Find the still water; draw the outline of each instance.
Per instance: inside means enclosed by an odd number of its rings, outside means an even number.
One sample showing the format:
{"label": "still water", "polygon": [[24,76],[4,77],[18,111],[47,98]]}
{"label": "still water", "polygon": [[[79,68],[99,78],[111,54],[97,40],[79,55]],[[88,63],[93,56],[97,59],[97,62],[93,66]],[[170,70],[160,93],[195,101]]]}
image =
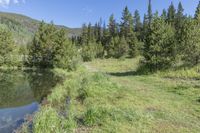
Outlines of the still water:
{"label": "still water", "polygon": [[25,116],[32,114],[38,109],[39,105],[43,99],[47,96],[56,85],[57,83],[61,81],[61,78],[57,76],[53,73],[49,71],[43,71],[40,70],[36,71],[28,71],[24,72],[20,71],[1,71],[0,74],[0,133],[11,133],[18,127],[23,123]]}

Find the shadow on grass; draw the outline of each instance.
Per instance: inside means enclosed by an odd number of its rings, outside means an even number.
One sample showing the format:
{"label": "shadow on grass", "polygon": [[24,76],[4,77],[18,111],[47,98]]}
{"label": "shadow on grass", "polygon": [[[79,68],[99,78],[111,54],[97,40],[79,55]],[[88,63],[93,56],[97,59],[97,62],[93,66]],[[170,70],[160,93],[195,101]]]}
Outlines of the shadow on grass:
{"label": "shadow on grass", "polygon": [[200,103],[200,96],[197,100],[198,103]]}
{"label": "shadow on grass", "polygon": [[139,67],[137,70],[133,71],[120,72],[116,72],[106,73],[109,75],[119,77],[134,76],[139,76],[152,74],[154,72],[152,72],[146,67]]}
{"label": "shadow on grass", "polygon": [[135,71],[130,71],[126,72],[120,72],[108,73],[106,74],[113,76],[122,77],[129,76],[133,76],[140,75]]}

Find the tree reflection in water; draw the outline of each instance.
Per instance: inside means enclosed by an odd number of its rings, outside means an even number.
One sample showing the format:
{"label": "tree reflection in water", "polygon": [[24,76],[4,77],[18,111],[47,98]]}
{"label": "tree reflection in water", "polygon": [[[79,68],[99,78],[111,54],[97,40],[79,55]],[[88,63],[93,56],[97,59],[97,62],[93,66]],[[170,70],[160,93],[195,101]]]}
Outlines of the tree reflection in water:
{"label": "tree reflection in water", "polygon": [[13,131],[23,120],[23,119],[27,114],[31,114],[37,110],[38,109],[38,105],[42,100],[45,97],[51,92],[52,88],[56,86],[57,83],[62,81],[62,79],[54,74],[53,72],[46,70],[40,70],[34,71],[31,70],[27,71],[1,71],[0,74],[0,132],[9,133]]}

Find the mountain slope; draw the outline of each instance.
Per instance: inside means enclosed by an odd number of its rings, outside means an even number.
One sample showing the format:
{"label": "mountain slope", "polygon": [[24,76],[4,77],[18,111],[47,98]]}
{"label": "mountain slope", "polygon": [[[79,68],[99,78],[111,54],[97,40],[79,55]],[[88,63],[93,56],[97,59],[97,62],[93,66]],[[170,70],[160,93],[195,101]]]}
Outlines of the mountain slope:
{"label": "mountain slope", "polygon": [[[8,28],[13,34],[14,39],[16,43],[16,44],[20,45],[24,45],[28,43],[32,40],[34,34],[38,28],[40,21],[36,20],[26,16],[18,14],[12,13],[10,13],[0,12],[0,26],[3,27]],[[63,26],[57,25],[58,28],[62,28],[66,29],[69,35],[69,36],[78,35],[81,33],[81,29],[79,28],[70,28]]]}

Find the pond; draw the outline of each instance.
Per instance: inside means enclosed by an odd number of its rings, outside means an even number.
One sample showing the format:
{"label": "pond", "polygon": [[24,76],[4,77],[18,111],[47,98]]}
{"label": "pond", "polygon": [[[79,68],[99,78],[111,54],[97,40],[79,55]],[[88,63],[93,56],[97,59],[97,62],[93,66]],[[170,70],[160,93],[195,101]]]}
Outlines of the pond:
{"label": "pond", "polygon": [[24,119],[27,115],[33,114],[34,112],[38,110],[39,105],[46,96],[51,93],[52,89],[55,87],[58,82],[61,82],[61,78],[55,75],[53,72],[45,70],[38,70],[36,71],[0,71],[0,133],[11,133],[23,123]]}

